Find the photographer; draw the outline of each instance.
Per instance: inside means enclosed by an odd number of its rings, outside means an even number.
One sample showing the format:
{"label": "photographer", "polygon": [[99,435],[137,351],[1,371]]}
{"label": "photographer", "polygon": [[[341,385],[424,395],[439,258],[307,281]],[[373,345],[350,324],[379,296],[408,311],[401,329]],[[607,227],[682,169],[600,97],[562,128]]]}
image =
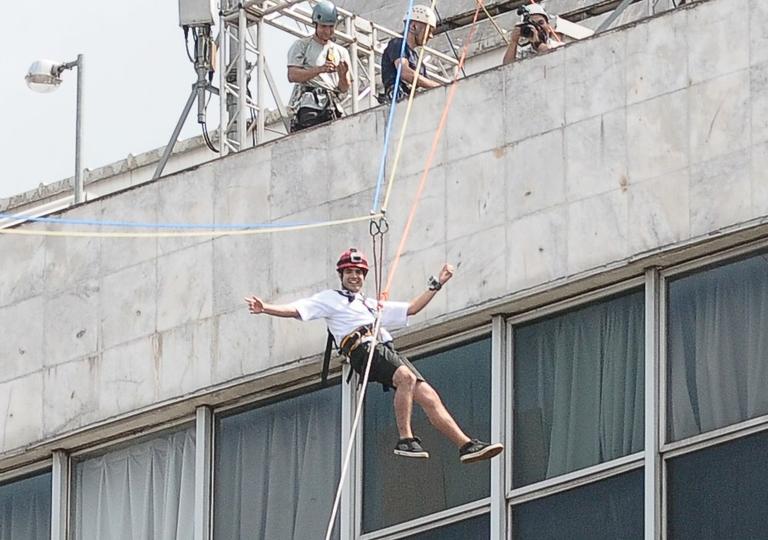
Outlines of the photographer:
{"label": "photographer", "polygon": [[503,64],[508,64],[520,59],[543,53],[550,49],[549,44],[550,36],[555,33],[549,22],[549,16],[539,4],[534,4],[519,7],[518,13],[522,18],[521,22],[516,25],[510,36],[510,42],[503,58]]}

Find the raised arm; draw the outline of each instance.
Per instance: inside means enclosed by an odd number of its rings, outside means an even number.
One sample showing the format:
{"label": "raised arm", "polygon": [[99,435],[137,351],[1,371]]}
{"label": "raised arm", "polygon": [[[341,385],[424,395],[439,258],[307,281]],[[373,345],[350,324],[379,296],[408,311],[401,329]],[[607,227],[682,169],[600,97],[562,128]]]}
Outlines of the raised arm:
{"label": "raised arm", "polygon": [[[407,311],[408,316],[415,315],[425,308],[435,295],[438,289],[428,289],[420,295],[412,300]],[[445,264],[441,270],[438,279],[441,288],[453,275],[454,271],[453,265]]]}
{"label": "raised arm", "polygon": [[243,298],[248,305],[251,314],[265,314],[277,317],[292,318],[300,319],[299,314],[297,309],[289,305],[277,304],[268,304],[261,299],[255,296]]}
{"label": "raised arm", "polygon": [[516,61],[518,43],[521,36],[521,30],[519,26],[515,26],[509,38],[509,44],[505,52],[503,59],[503,64],[508,64]]}

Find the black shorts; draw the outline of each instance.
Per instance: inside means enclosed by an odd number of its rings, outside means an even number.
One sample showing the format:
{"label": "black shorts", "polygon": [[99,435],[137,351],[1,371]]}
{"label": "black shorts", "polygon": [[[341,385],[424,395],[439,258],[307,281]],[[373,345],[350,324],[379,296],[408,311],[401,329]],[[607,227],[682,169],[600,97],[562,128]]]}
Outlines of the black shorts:
{"label": "black shorts", "polygon": [[[424,378],[420,373],[405,356],[397,352],[390,343],[385,344],[377,343],[375,348],[369,377],[369,381],[379,382],[386,387],[394,387],[393,382],[393,377],[397,369],[401,366],[406,366],[412,371],[419,381],[425,382]],[[354,350],[350,356],[350,365],[361,378],[364,374],[364,372],[369,353],[369,343],[363,343]]]}

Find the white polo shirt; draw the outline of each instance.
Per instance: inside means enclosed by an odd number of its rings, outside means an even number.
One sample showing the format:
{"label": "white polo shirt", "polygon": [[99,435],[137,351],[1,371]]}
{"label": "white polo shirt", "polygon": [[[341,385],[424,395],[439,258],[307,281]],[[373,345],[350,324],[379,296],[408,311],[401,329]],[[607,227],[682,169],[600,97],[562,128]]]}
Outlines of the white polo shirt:
{"label": "white polo shirt", "polygon": [[[335,338],[337,345],[341,343],[342,338],[361,326],[374,324],[377,305],[376,299],[366,298],[360,293],[346,295],[334,290],[326,290],[316,294],[309,298],[297,300],[290,305],[297,310],[302,321],[324,318],[329,329]],[[384,327],[397,328],[407,326],[407,322],[409,302],[401,302],[383,301],[379,341],[385,343],[392,341],[392,337]]]}

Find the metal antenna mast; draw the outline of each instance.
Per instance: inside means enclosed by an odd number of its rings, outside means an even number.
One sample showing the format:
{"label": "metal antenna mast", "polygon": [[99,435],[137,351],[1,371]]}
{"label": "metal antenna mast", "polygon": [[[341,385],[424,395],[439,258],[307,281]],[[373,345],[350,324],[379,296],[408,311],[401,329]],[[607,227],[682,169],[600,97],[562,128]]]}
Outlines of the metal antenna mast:
{"label": "metal antenna mast", "polygon": [[192,86],[190,94],[173,132],[153,175],[154,180],[161,175],[194,103],[197,101],[197,121],[203,128],[207,144],[213,146],[207,136],[206,121],[206,93],[219,94],[218,89],[211,85],[208,80],[209,73],[212,73],[213,43],[211,35],[211,30],[214,20],[207,0],[179,0],[180,27],[184,28],[185,36],[191,31],[194,44],[193,57],[189,58],[194,62],[197,79]]}

